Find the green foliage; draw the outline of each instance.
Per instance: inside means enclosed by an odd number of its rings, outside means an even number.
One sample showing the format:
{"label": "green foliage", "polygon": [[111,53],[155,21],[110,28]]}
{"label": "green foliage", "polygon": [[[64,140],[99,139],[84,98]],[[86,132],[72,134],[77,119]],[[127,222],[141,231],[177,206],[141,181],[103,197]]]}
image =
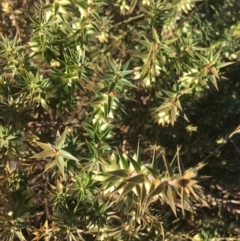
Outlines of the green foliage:
{"label": "green foliage", "polygon": [[[220,148],[238,133],[235,122],[224,130],[220,127],[234,114],[239,114],[238,91],[230,91],[223,74],[234,79],[234,61],[238,61],[239,22],[237,18],[240,7],[234,0],[226,1],[222,4],[216,1],[192,0],[183,1],[123,0],[114,1],[94,0],[54,0],[36,4],[23,0],[21,6],[4,0],[0,12],[2,16],[0,51],[0,154],[2,158],[0,175],[2,203],[0,214],[0,236],[2,240],[74,240],[189,240],[199,240],[220,237],[236,236],[237,219],[233,217],[234,231],[222,232],[220,226],[212,227],[213,217],[204,218],[197,216],[201,212],[215,214],[216,201],[220,209],[224,206],[213,193],[211,184],[199,184],[211,176],[210,182],[214,183],[218,176],[208,168],[202,169],[210,158],[230,158],[220,154]],[[211,98],[220,92],[233,97],[227,104],[223,96]],[[223,12],[233,10],[232,16]],[[188,227],[183,229],[184,222],[188,223]],[[216,142],[224,144],[216,147]],[[204,176],[198,173],[205,170]],[[8,26],[14,27],[10,32]],[[223,217],[223,212],[217,211]]]}

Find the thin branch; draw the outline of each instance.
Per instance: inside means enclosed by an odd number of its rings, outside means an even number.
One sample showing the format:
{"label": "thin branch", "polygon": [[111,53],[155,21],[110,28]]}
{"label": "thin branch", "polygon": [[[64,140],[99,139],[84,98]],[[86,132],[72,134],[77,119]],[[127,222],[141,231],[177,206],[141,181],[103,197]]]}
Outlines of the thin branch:
{"label": "thin branch", "polygon": [[234,146],[238,152],[239,154],[240,152],[240,150],[233,140],[231,139],[230,141]]}
{"label": "thin branch", "polygon": [[117,26],[128,23],[137,19],[141,18],[145,16],[145,14],[141,14],[136,16],[135,16],[127,19],[123,21],[117,23],[113,25],[113,26],[109,29],[114,28]]}
{"label": "thin branch", "polygon": [[235,147],[240,154],[240,151],[238,147],[236,145],[232,139],[232,136],[237,133],[240,133],[240,126],[238,126],[229,136],[228,134],[228,139],[227,137],[226,142],[223,143],[219,146],[205,158],[201,161],[204,162],[208,159],[215,153],[225,145],[230,139],[230,143],[231,141]]}

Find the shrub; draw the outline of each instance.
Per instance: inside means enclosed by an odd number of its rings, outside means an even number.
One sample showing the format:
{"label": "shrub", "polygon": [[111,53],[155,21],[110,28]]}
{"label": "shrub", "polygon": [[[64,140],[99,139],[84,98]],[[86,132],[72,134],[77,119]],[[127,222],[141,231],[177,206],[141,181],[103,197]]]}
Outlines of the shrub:
{"label": "shrub", "polygon": [[[184,222],[190,222],[199,208],[208,207],[207,198],[198,183],[208,178],[197,173],[206,163],[192,161],[193,143],[198,127],[195,120],[204,115],[210,118],[198,124],[201,129],[206,123],[214,131],[215,122],[211,118],[214,114],[199,108],[213,91],[218,91],[224,79],[219,70],[231,64],[233,60],[239,60],[235,50],[227,39],[231,36],[234,43],[238,42],[238,25],[234,16],[230,19],[220,19],[223,10],[231,6],[232,0],[221,6],[213,1],[135,1],[101,1],[57,0],[47,4],[40,3],[35,12],[30,2],[31,35],[29,29],[21,30],[16,21],[12,24],[17,28],[15,37],[2,36],[0,47],[0,114],[1,182],[2,204],[0,234],[2,240],[163,240],[185,239],[200,237],[199,231],[192,228],[198,221],[192,221],[189,230],[178,229],[171,224],[177,215]],[[199,149],[201,139],[196,145],[198,154],[206,157],[213,146],[209,137]],[[24,12],[17,12],[4,0],[2,11],[10,17]],[[23,1],[23,10],[28,2]],[[204,144],[208,146],[203,152]],[[230,28],[222,28],[223,24]]]}

